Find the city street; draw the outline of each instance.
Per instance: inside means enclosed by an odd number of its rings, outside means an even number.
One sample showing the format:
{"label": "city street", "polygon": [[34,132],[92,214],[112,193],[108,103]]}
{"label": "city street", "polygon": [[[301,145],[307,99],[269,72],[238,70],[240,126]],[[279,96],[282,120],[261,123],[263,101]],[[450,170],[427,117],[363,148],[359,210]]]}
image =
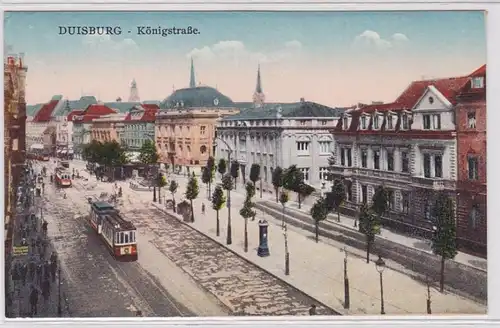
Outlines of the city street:
{"label": "city street", "polygon": [[[88,204],[81,186],[79,191],[78,181],[73,188],[59,190],[47,182],[43,196],[44,204],[43,216],[48,223],[48,234],[53,243],[61,261],[67,286],[66,291],[69,306],[72,317],[101,316],[121,317],[126,316],[135,316],[138,310],[142,311],[142,316],[182,316],[205,315],[224,315],[228,312],[214,300],[208,300],[199,291],[186,300],[178,300],[167,291],[160,280],[146,269],[155,269],[148,267],[144,268],[140,262],[118,262],[110,254],[105,246],[84,220],[84,216],[88,214]],[[181,277],[173,271],[178,286],[188,286],[187,292],[193,289],[192,285],[187,276]],[[139,249],[147,252],[147,248],[139,242]],[[183,305],[180,301],[184,301],[188,306]],[[156,263],[163,262],[156,258]],[[65,192],[68,198],[62,197]],[[166,272],[165,267],[161,271]]]}

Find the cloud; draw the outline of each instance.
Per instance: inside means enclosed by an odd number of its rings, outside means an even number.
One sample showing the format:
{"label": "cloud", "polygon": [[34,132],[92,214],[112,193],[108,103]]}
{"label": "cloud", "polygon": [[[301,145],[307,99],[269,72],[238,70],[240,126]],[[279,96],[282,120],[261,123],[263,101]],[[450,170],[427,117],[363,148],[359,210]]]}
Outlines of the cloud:
{"label": "cloud", "polygon": [[302,44],[296,40],[287,41],[277,50],[265,53],[265,52],[252,51],[246,47],[243,42],[235,40],[230,40],[228,41],[220,41],[217,43],[210,46],[205,46],[201,48],[194,48],[186,54],[186,57],[191,58],[199,59],[207,61],[216,60],[222,60],[239,62],[242,61],[257,61],[263,63],[269,63],[276,62],[290,58],[298,54],[302,48]]}
{"label": "cloud", "polygon": [[397,33],[393,34],[389,40],[382,38],[377,32],[370,30],[366,30],[356,37],[353,42],[354,46],[359,46],[367,48],[375,48],[379,50],[384,50],[392,48],[397,45],[408,42],[409,40],[407,36],[401,33]]}
{"label": "cloud", "polygon": [[108,49],[115,50],[134,49],[138,47],[135,41],[129,38],[126,38],[122,40],[118,41],[111,39],[110,35],[88,35],[83,38],[83,44],[88,47],[95,50],[101,50]]}

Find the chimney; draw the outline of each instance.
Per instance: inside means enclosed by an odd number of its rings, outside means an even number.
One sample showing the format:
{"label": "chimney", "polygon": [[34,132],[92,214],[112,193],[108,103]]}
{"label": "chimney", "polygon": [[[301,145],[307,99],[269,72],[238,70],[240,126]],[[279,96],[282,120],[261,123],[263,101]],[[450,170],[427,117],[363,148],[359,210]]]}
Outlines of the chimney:
{"label": "chimney", "polygon": [[305,98],[301,97],[303,98],[300,98],[300,102],[303,103],[305,102]]}

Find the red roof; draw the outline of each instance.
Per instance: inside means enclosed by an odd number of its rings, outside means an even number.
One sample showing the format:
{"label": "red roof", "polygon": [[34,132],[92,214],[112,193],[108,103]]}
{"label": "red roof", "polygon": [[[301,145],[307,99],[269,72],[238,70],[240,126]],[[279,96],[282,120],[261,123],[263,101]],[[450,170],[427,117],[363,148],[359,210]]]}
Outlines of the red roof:
{"label": "red roof", "polygon": [[73,121],[77,123],[91,123],[93,119],[98,118],[104,115],[114,114],[118,113],[116,111],[104,105],[98,104],[91,104],[83,111],[73,111],[72,113],[76,112],[80,112],[81,113],[75,115],[80,117],[76,118],[74,114],[73,116]]}
{"label": "red roof", "polygon": [[154,104],[146,104],[142,105],[139,105],[134,107],[126,116],[124,120],[125,121],[131,121],[150,122],[154,122],[155,120],[156,115],[159,110],[158,106]]}
{"label": "red roof", "polygon": [[486,65],[487,64],[483,65],[479,68],[469,75],[469,77],[478,77],[485,76],[486,74]]}
{"label": "red roof", "polygon": [[160,109],[158,105],[156,104],[142,104],[141,106],[146,109],[156,109],[156,110]]}
{"label": "red roof", "polygon": [[49,122],[53,112],[59,101],[60,100],[51,100],[51,101],[43,105],[42,107],[37,113],[33,119],[33,122]]}
{"label": "red roof", "polygon": [[[470,82],[465,84],[460,93],[460,99],[462,102],[467,100],[481,100],[486,101],[486,65],[483,65],[469,75],[469,80]],[[483,76],[484,80],[484,88],[472,88],[472,78],[478,78]]]}

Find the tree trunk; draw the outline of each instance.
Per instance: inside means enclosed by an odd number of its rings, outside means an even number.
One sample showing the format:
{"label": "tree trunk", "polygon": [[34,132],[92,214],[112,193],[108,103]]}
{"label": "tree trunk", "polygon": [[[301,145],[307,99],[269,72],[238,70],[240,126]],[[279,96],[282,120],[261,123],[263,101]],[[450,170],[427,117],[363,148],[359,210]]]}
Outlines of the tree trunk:
{"label": "tree trunk", "polygon": [[234,189],[236,192],[237,188],[237,178],[234,178]]}
{"label": "tree trunk", "polygon": [[173,212],[176,213],[176,205],[174,193],[172,193],[173,207]]}
{"label": "tree trunk", "polygon": [[219,236],[220,234],[220,229],[219,214],[219,210],[217,210],[216,213],[216,236]]}
{"label": "tree trunk", "polygon": [[338,217],[338,222],[340,222],[340,207],[337,211]]}
{"label": "tree trunk", "polygon": [[244,235],[244,252],[248,252],[248,218],[245,218]]}
{"label": "tree trunk", "polygon": [[298,196],[298,208],[301,209],[301,204],[302,206],[301,202],[302,203],[301,195],[299,193]]}
{"label": "tree trunk", "polygon": [[315,222],[314,223],[314,227],[316,238],[316,244],[319,240],[319,222],[317,221]]}
{"label": "tree trunk", "polygon": [[367,253],[366,254],[366,263],[369,263],[370,261],[370,254],[371,246],[371,242],[368,236],[367,235],[367,239],[366,244],[367,242],[366,249]]}
{"label": "tree trunk", "polygon": [[209,180],[208,187],[208,198],[210,201],[211,197],[211,183]]}
{"label": "tree trunk", "polygon": [[190,200],[191,214],[191,222],[194,222],[194,211],[193,204],[193,200]]}
{"label": "tree trunk", "polygon": [[441,258],[441,262],[440,279],[440,292],[443,293],[444,289],[444,280],[445,262],[445,258],[442,254]]}
{"label": "tree trunk", "polygon": [[279,201],[279,194],[278,196],[279,189],[277,188],[275,188],[276,203],[280,202]]}

